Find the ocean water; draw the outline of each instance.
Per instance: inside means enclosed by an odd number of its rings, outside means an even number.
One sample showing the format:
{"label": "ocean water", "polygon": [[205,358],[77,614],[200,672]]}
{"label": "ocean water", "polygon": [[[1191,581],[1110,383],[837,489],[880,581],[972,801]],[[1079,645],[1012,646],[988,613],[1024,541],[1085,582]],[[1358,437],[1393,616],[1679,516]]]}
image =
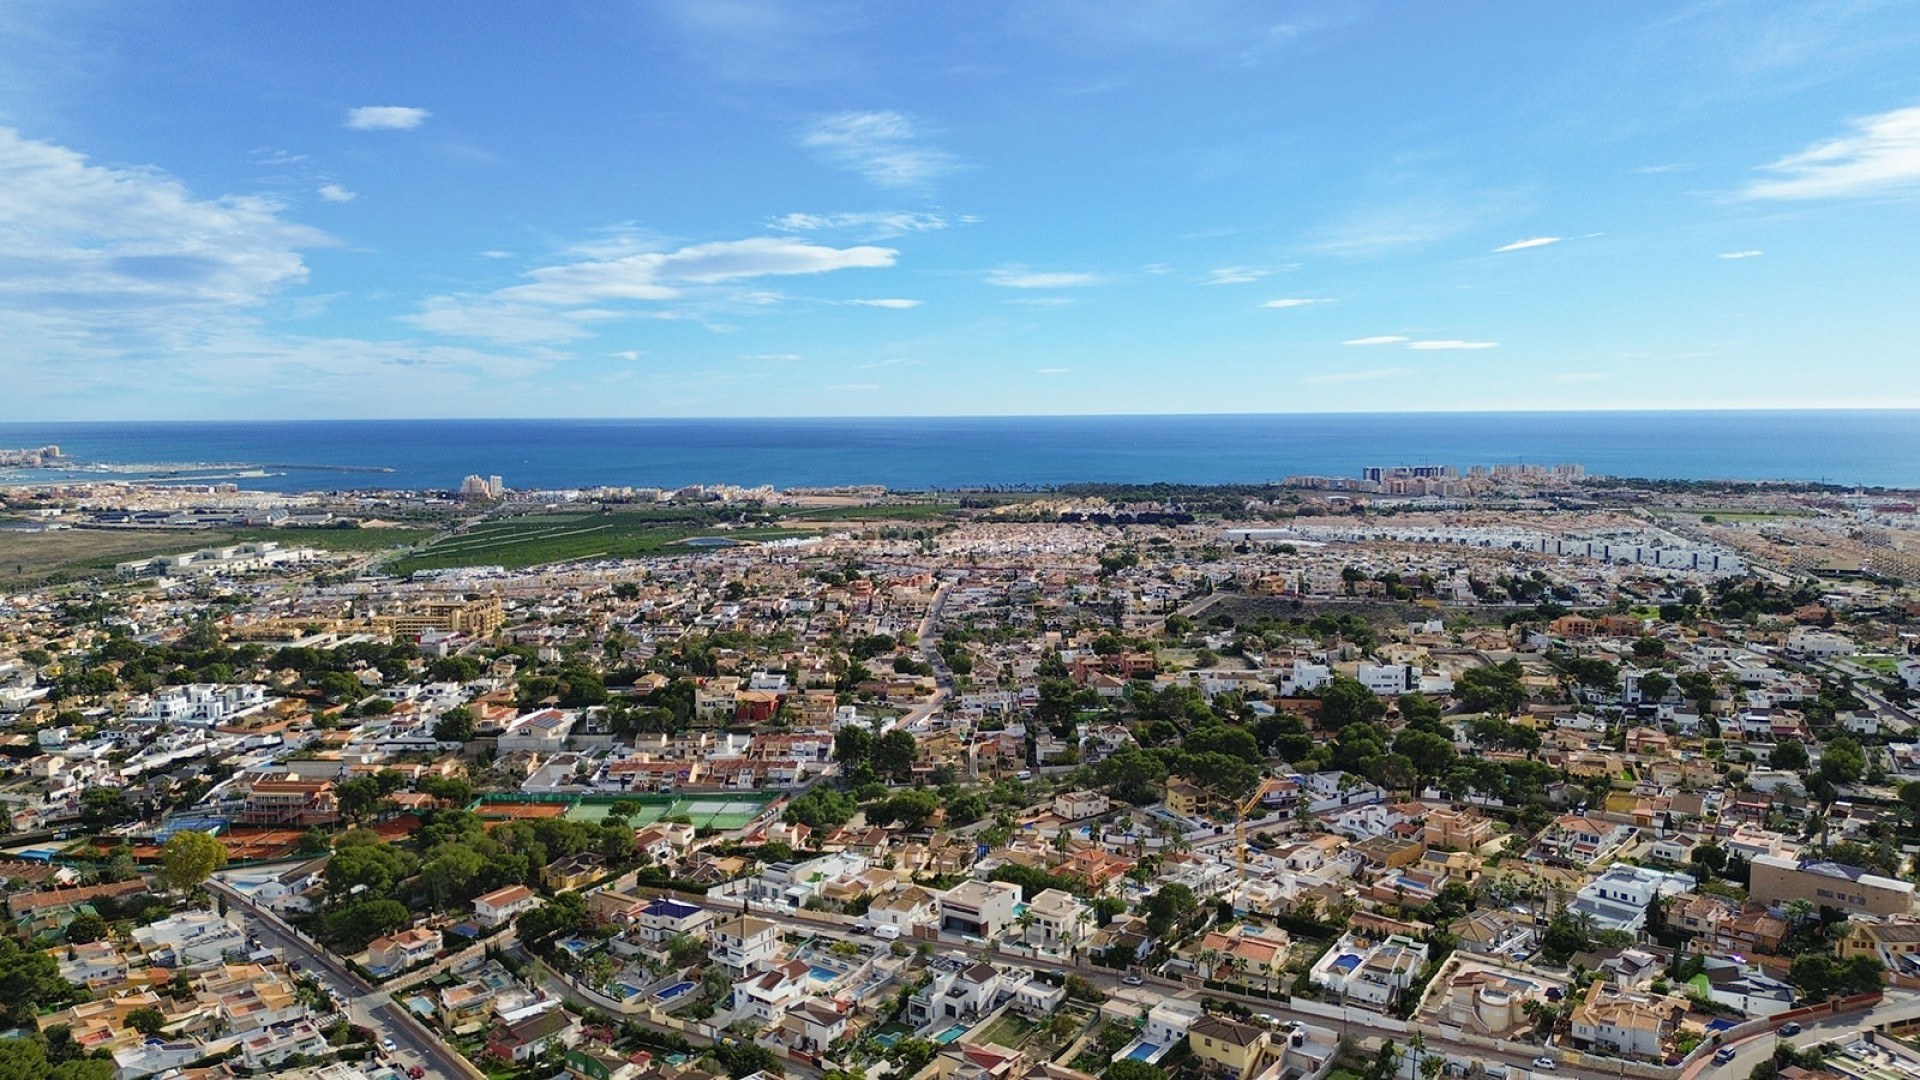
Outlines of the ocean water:
{"label": "ocean water", "polygon": [[[1103,481],[1206,483],[1275,481],[1291,474],[1355,475],[1366,466],[1580,463],[1595,474],[1660,478],[1823,481],[1851,485],[1920,487],[1920,410],[1774,411],[787,419],[695,419],[0,423],[0,449],[55,444],[80,463],[216,463],[259,467],[271,475],[235,480],[245,487],[284,491],[453,488],[466,474],[500,475],[509,487],[658,486],[716,483],[781,487],[874,484],[904,490]],[[80,473],[0,471],[0,481],[46,480]]]}

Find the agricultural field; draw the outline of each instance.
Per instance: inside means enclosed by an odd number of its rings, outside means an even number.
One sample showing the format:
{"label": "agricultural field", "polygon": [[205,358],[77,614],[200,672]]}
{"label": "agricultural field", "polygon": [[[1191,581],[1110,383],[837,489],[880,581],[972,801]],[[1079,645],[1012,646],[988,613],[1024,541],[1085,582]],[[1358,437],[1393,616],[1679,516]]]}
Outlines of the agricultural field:
{"label": "agricultural field", "polygon": [[662,511],[622,511],[598,513],[538,514],[488,520],[437,538],[388,566],[389,571],[402,575],[419,570],[491,565],[515,568],[599,558],[634,558],[686,550],[676,545],[693,538],[717,535],[735,541],[765,540],[810,535],[812,530],[780,529],[735,529],[722,532],[706,521],[689,521],[683,511],[675,521]]}
{"label": "agricultural field", "polygon": [[797,510],[782,514],[782,519],[794,522],[893,521],[919,521],[957,518],[963,508],[957,503],[943,502],[939,503],[887,504],[864,506],[847,506]]}
{"label": "agricultural field", "polygon": [[287,528],[207,531],[70,529],[47,532],[0,531],[0,587],[17,587],[84,579],[111,572],[115,563],[247,541],[275,541],[286,547],[311,547],[342,552],[377,551],[413,543],[432,534],[424,530]]}

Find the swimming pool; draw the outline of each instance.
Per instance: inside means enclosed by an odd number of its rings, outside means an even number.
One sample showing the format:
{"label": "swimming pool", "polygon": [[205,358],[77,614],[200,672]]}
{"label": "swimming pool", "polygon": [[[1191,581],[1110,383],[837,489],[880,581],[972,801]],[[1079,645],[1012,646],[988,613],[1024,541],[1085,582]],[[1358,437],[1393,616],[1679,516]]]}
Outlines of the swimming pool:
{"label": "swimming pool", "polygon": [[1127,1056],[1128,1060],[1146,1062],[1161,1049],[1157,1044],[1147,1043],[1141,1043],[1132,1050]]}
{"label": "swimming pool", "polygon": [[935,1041],[943,1045],[952,1043],[966,1033],[968,1026],[963,1024],[956,1024],[942,1031],[935,1036]]}
{"label": "swimming pool", "polygon": [[812,978],[822,982],[833,982],[842,975],[839,971],[819,965],[810,965],[809,969]]}
{"label": "swimming pool", "polygon": [[663,988],[655,993],[655,999],[662,1001],[668,1001],[691,991],[695,988],[696,984],[690,981],[686,981]]}
{"label": "swimming pool", "polygon": [[1334,962],[1333,966],[1347,972],[1351,972],[1359,966],[1362,958],[1355,954],[1341,954]]}
{"label": "swimming pool", "polygon": [[873,1036],[873,1041],[884,1048],[890,1049],[902,1039],[903,1035],[899,1032],[884,1032]]}

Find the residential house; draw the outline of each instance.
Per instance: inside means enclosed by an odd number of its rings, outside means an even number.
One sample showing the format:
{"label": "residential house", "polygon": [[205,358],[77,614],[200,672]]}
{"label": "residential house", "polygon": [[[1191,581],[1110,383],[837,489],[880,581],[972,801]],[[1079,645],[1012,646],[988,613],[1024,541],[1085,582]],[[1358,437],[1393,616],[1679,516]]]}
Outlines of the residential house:
{"label": "residential house", "polygon": [[1683,999],[1651,994],[1620,991],[1604,979],[1591,982],[1585,997],[1575,1007],[1571,1016],[1571,1042],[1579,1049],[1593,1049],[1622,1055],[1655,1058],[1662,1057],[1680,1019],[1688,1011]]}
{"label": "residential house", "polygon": [[713,929],[710,939],[710,958],[736,980],[756,971],[764,970],[777,962],[780,946],[779,927],[771,922],[742,915],[720,924]]}
{"label": "residential house", "polygon": [[998,940],[1015,920],[1015,905],[1020,901],[1021,891],[1019,886],[1010,882],[970,880],[960,883],[939,896],[940,930],[991,940]]}
{"label": "residential house", "polygon": [[706,908],[677,898],[662,896],[650,900],[638,915],[636,931],[640,940],[657,944],[664,943],[677,936],[701,936],[715,920],[714,914]]}
{"label": "residential house", "polygon": [[791,960],[772,964],[734,984],[734,1010],[736,1015],[750,1017],[762,1025],[770,1024],[807,996],[810,967],[802,961]]}
{"label": "residential house", "polygon": [[1047,889],[1037,894],[1028,904],[1025,916],[1027,923],[1023,932],[1023,939],[1035,948],[1058,955],[1067,955],[1078,949],[1092,920],[1092,911],[1073,895],[1059,889]]}
{"label": "residential house", "polygon": [[544,1009],[525,1019],[497,1025],[488,1036],[486,1047],[488,1052],[504,1060],[520,1063],[530,1061],[550,1049],[573,1046],[580,1038],[579,1024],[568,1010],[556,1007]]}
{"label": "residential house", "polygon": [[523,885],[510,885],[474,898],[472,903],[476,919],[483,927],[494,928],[509,922],[522,912],[540,906],[541,900],[532,890]]}
{"label": "residential house", "polygon": [[1250,1080],[1271,1052],[1271,1034],[1268,1027],[1244,1023],[1218,1016],[1206,1015],[1194,1021],[1187,1032],[1189,1050],[1202,1061],[1240,1080]]}
{"label": "residential house", "polygon": [[432,959],[442,947],[441,934],[437,931],[416,927],[374,940],[368,947],[368,968],[376,972],[398,972]]}

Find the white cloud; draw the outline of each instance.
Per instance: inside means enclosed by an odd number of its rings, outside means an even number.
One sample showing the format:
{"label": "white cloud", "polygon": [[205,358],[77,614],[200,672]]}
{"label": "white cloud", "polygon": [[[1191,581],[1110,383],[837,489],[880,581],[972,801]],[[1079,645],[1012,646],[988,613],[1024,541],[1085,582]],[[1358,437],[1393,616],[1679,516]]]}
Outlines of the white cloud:
{"label": "white cloud", "polygon": [[946,151],[926,144],[909,117],[893,111],[842,112],[818,120],[803,135],[800,143],[835,165],[857,173],[879,186],[901,188],[922,187],[956,169],[955,159]]}
{"label": "white cloud", "polygon": [[[586,249],[610,255],[538,268],[528,272],[529,283],[511,286],[477,297],[435,297],[406,321],[437,333],[506,341],[570,340],[584,335],[583,322],[630,317],[666,317],[671,313],[592,309],[588,305],[623,302],[658,302],[682,299],[702,287],[720,286],[764,276],[804,275],[858,268],[879,268],[894,265],[896,250],[869,246],[837,248],[786,238],[767,237],[691,245],[675,250],[612,254],[633,249],[621,239],[592,245]],[[778,302],[778,295],[755,290],[729,294],[733,301],[751,303]]]}
{"label": "white cloud", "polygon": [[648,354],[643,350],[626,350],[609,354],[617,358],[629,361],[637,361]]}
{"label": "white cloud", "polygon": [[513,259],[516,255],[512,252],[496,249],[479,252],[479,257],[495,260]]}
{"label": "white cloud", "polygon": [[1307,384],[1320,385],[1341,384],[1381,380],[1412,375],[1410,369],[1398,367],[1391,367],[1356,371],[1328,373],[1304,377],[1301,381]]}
{"label": "white cloud", "polygon": [[1007,267],[991,271],[987,277],[988,283],[1002,287],[1022,289],[1047,289],[1085,287],[1097,284],[1102,280],[1097,274],[1073,272],[1035,272],[1022,267]]}
{"label": "white cloud", "polygon": [[1073,369],[1066,367],[1048,367],[1036,369],[1036,374],[1047,375],[1053,375],[1070,373]]}
{"label": "white cloud", "polygon": [[1478,350],[1498,347],[1498,342],[1470,341],[1449,339],[1447,340],[1422,340],[1409,342],[1408,348],[1416,350]]}
{"label": "white cloud", "polygon": [[825,387],[828,391],[851,392],[875,392],[884,389],[880,384],[862,383],[853,383],[851,384],[838,384]]}
{"label": "white cloud", "polygon": [[1561,237],[1537,237],[1514,242],[1494,249],[1492,253],[1503,253],[1546,246],[1560,241]]}
{"label": "white cloud", "polygon": [[431,114],[424,108],[397,106],[363,106],[350,109],[344,125],[350,129],[364,131],[381,130],[410,130],[420,127]]}
{"label": "white cloud", "polygon": [[839,230],[860,231],[882,236],[941,230],[949,227],[950,221],[940,214],[903,211],[874,211],[820,214],[790,213],[770,221],[770,227],[782,231],[808,231]]}
{"label": "white cloud", "polygon": [[1753,182],[1745,190],[1746,197],[1776,199],[1828,198],[1877,194],[1920,182],[1920,107],[1909,107],[1851,121],[1852,133],[1821,142],[1762,167],[1780,178]]}
{"label": "white cloud", "polygon": [[1264,302],[1258,306],[1268,309],[1288,309],[1302,307],[1330,302],[1324,299],[1308,298],[1280,298]]}
{"label": "white cloud", "polygon": [[0,128],[0,283],[0,307],[17,305],[43,319],[65,311],[90,327],[113,312],[187,304],[247,306],[259,303],[285,287],[306,281],[308,271],[299,249],[333,243],[323,232],[280,219],[281,204],[255,195],[197,199],[182,183],[154,169],[95,166],[71,149],[24,138],[12,129]]}
{"label": "white cloud", "polygon": [[891,358],[858,365],[858,369],[877,369],[898,366],[922,366],[922,361],[904,358]]}
{"label": "white cloud", "polygon": [[1274,271],[1270,269],[1258,267],[1234,266],[1214,269],[1209,272],[1209,278],[1205,283],[1209,285],[1221,285],[1250,283],[1271,275]]}
{"label": "white cloud", "polygon": [[1022,297],[1001,301],[1006,304],[1034,308],[1059,308],[1072,305],[1077,302],[1072,298],[1057,296],[1046,296],[1042,297]]}
{"label": "white cloud", "polygon": [[1760,250],[1744,250],[1721,253],[1716,257],[1725,260],[1735,260],[1752,258],[1761,256],[1765,253]]}
{"label": "white cloud", "polygon": [[917,299],[893,298],[880,298],[876,299],[856,299],[844,301],[845,304],[891,309],[908,309],[920,306],[925,302]]}
{"label": "white cloud", "polygon": [[1573,384],[1602,381],[1610,377],[1605,372],[1571,372],[1557,375],[1553,377],[1552,381],[1561,384]]}
{"label": "white cloud", "polygon": [[1381,335],[1347,340],[1340,344],[1347,346],[1367,346],[1402,343],[1411,340],[1405,336],[1391,335]]}
{"label": "white cloud", "polygon": [[337,183],[325,183],[319,187],[318,194],[324,201],[336,203],[350,202],[358,198],[357,193],[352,191]]}
{"label": "white cloud", "polygon": [[803,359],[799,354],[791,353],[763,353],[743,355],[741,360],[761,362],[793,362]]}

